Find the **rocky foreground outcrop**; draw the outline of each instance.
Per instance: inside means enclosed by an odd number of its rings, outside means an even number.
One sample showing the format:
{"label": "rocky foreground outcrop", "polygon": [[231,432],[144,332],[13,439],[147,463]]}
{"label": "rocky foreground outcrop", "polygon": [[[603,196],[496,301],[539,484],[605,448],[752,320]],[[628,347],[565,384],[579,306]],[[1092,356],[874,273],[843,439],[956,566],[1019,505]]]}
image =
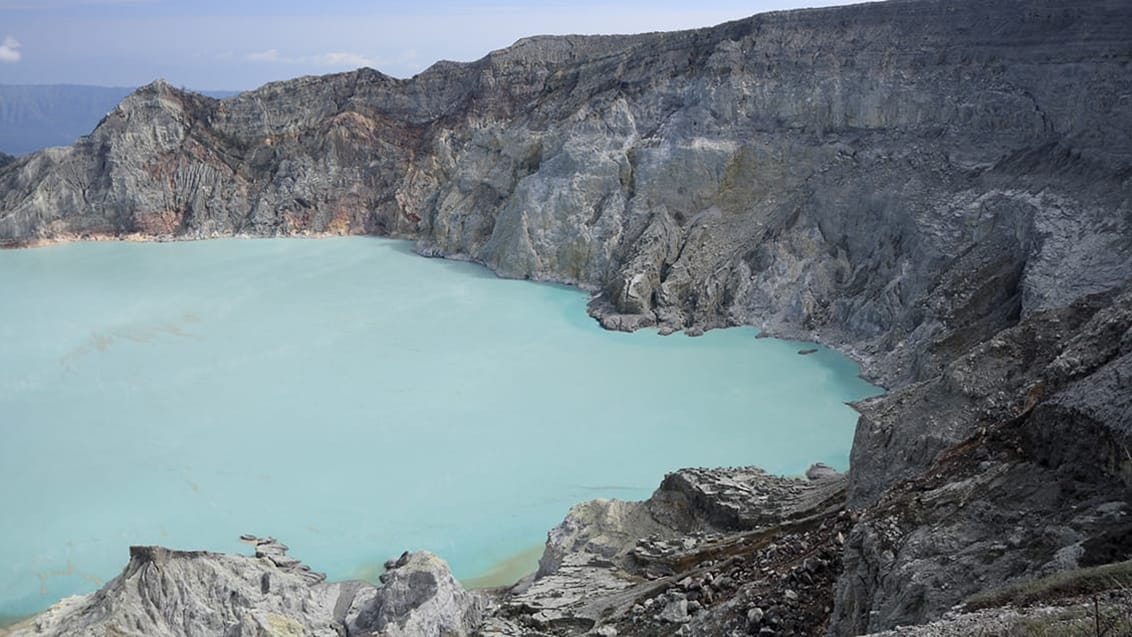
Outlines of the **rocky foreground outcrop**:
{"label": "rocky foreground outcrop", "polygon": [[775,477],[755,468],[685,469],[668,475],[650,498],[642,502],[597,500],[576,505],[561,525],[550,531],[538,572],[502,595],[495,610],[480,629],[484,635],[716,635],[758,633],[761,629],[778,634],[823,634],[834,602],[832,586],[840,570],[839,552],[852,521],[844,506],[845,475],[825,473],[809,480]]}
{"label": "rocky foreground outcrop", "polygon": [[[475,260],[506,276],[569,282],[595,292],[590,311],[608,328],[702,329],[740,323],[823,342],[854,355],[891,393],[862,404],[845,498],[855,521],[842,551],[829,631],[847,634],[926,622],[979,589],[1132,556],[1130,433],[1132,224],[1132,3],[1103,0],[892,0],[868,5],[766,14],[708,29],[636,36],[530,38],[469,64],[441,63],[406,81],[370,70],[277,83],[219,102],[157,82],[128,97],[77,145],[32,154],[0,167],[0,242],[21,246],[43,240],[128,235],[183,238],[368,233],[414,238],[423,254]],[[638,516],[613,504],[604,516]]]}
{"label": "rocky foreground outcrop", "polygon": [[426,552],[408,553],[387,562],[379,585],[362,582],[330,582],[293,557],[273,538],[244,537],[255,546],[255,557],[132,546],[125,571],[94,594],[66,599],[6,633],[10,637],[161,635],[442,637],[475,634],[483,636],[717,634],[763,629],[814,634],[829,621],[835,577],[840,570],[838,553],[852,522],[844,506],[845,476],[824,470],[810,480],[774,477],[754,468],[724,469],[686,469],[668,475],[650,499],[640,502],[597,500],[576,505],[561,525],[550,531],[539,571],[512,587],[470,593],[453,579],[444,561]]}
{"label": "rocky foreground outcrop", "polygon": [[297,636],[328,637],[357,636],[414,637],[426,635],[469,635],[482,620],[483,600],[465,590],[453,578],[444,561],[426,552],[408,553],[388,564],[381,587],[362,582],[329,582],[286,553],[287,548],[271,538],[250,538],[256,545],[255,557],[195,551],[178,551],[149,545],[130,548],[130,561],[122,573],[93,594],[65,599],[45,612],[11,629],[10,637],[53,636],[171,636]]}

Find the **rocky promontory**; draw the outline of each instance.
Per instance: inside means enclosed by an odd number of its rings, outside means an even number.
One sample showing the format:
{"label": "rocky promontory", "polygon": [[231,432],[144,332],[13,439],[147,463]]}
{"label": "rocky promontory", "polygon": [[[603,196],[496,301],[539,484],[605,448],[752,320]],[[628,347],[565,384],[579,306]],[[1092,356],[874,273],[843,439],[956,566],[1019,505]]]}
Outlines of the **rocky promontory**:
{"label": "rocky promontory", "polygon": [[[529,38],[468,64],[442,62],[407,80],[369,70],[276,83],[221,101],[156,82],[129,96],[76,145],[23,156],[0,167],[0,243],[17,246],[55,240],[114,237],[173,238],[367,233],[415,239],[421,254],[474,260],[505,276],[568,282],[592,291],[591,313],[610,329],[701,330],[740,323],[828,344],[854,356],[890,393],[862,403],[841,513],[784,524],[834,552],[809,579],[831,595],[830,610],[791,616],[796,632],[853,634],[929,622],[976,593],[1132,558],[1129,512],[1132,453],[1132,4],[1105,0],[892,0],[865,5],[772,13],[695,31],[627,36]],[[625,630],[638,617],[642,631],[787,631],[767,618],[772,607],[788,608],[786,588],[758,592],[715,620],[719,578],[763,577],[775,588],[786,567],[735,548],[688,563],[665,552],[697,534],[758,532],[770,517],[746,507],[760,492],[698,490],[689,472],[654,495],[695,502],[693,518],[658,519],[648,505],[588,504],[553,532],[540,575],[527,589],[594,590],[596,599],[643,598],[622,579],[687,576],[636,606],[506,603],[495,617],[531,631]],[[740,554],[747,565],[706,566]]]}
{"label": "rocky promontory", "polygon": [[129,562],[121,574],[93,594],[69,598],[4,633],[14,637],[144,635],[148,637],[192,635],[331,637],[381,635],[389,637],[432,635],[468,635],[482,621],[483,603],[477,595],[467,592],[454,580],[445,562],[427,552],[407,553],[388,565],[381,587],[363,582],[325,582],[325,577],[286,554],[287,548],[272,538],[244,537],[256,545],[255,557],[195,551],[180,551],[152,546],[131,546]]}

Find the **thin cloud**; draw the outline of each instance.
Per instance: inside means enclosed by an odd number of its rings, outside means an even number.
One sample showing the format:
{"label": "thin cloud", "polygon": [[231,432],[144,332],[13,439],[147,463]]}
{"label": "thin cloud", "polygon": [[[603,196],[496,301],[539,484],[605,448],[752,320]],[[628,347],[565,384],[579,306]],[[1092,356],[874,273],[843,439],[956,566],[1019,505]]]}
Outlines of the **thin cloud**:
{"label": "thin cloud", "polygon": [[160,0],[0,0],[0,11],[7,10],[52,10],[94,6],[111,6],[156,4]]}
{"label": "thin cloud", "polygon": [[281,59],[277,49],[270,49],[265,51],[249,53],[245,57],[246,61],[261,62],[275,62],[286,61]]}
{"label": "thin cloud", "polygon": [[10,35],[5,37],[0,45],[0,62],[7,63],[15,63],[20,61],[22,55],[19,50],[21,46],[20,42]]}
{"label": "thin cloud", "polygon": [[299,56],[284,56],[275,48],[262,51],[249,53],[244,56],[244,61],[255,62],[312,65],[332,67],[341,67],[345,66],[358,67],[375,65],[374,60],[363,55],[351,52],[331,52],[317,55]]}
{"label": "thin cloud", "polygon": [[310,58],[312,62],[324,66],[352,66],[357,67],[370,66],[374,66],[374,61],[362,55],[349,52],[332,52]]}

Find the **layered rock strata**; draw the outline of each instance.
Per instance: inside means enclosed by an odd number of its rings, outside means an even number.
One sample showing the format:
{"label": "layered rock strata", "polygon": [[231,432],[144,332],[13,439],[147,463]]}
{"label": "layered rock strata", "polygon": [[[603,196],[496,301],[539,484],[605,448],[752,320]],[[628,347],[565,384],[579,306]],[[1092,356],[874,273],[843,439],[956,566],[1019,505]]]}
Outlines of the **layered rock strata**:
{"label": "layered rock strata", "polygon": [[523,635],[719,635],[756,633],[764,629],[782,634],[821,635],[827,628],[833,603],[833,584],[840,570],[839,551],[851,526],[851,517],[844,507],[845,475],[826,475],[814,481],[775,477],[754,468],[686,469],[668,475],[651,498],[642,502],[596,500],[574,506],[562,524],[550,531],[538,573],[502,594],[498,607],[479,630],[486,636]]}
{"label": "layered rock strata", "polygon": [[99,637],[135,635],[151,637],[230,636],[395,637],[433,635],[468,636],[481,621],[484,602],[477,594],[467,592],[454,580],[445,563],[428,552],[407,553],[388,570],[380,588],[364,582],[325,582],[325,577],[285,553],[287,548],[271,538],[249,538],[257,545],[255,557],[195,551],[178,551],[152,546],[131,546],[130,560],[123,572],[94,594],[69,598],[4,633],[10,637],[82,636]]}
{"label": "layered rock strata", "polygon": [[846,497],[860,518],[848,536],[830,630],[841,635],[931,620],[973,591],[1062,569],[1132,557],[1126,518],[1129,496],[1129,285],[1132,262],[1132,4],[1102,0],[895,0],[867,5],[766,14],[702,30],[637,36],[530,38],[469,64],[440,63],[404,81],[370,70],[273,84],[220,102],[155,82],[128,97],[77,145],[23,156],[0,168],[0,241],[15,246],[53,239],[131,235],[184,238],[366,233],[415,238],[421,253],[479,261],[504,276],[570,282],[595,292],[590,311],[608,327],[696,331],[739,323],[824,342],[859,358],[867,375],[894,390],[861,406]]}

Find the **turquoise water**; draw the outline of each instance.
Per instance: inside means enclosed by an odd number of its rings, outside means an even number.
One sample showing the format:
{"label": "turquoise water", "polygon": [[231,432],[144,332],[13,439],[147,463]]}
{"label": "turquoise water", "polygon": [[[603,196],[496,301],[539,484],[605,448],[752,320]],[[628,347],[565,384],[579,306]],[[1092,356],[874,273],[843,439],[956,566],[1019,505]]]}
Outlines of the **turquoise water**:
{"label": "turquoise water", "polygon": [[817,460],[845,469],[856,415],[842,403],[875,393],[851,362],[829,350],[799,357],[800,343],[755,338],[753,329],[717,330],[698,338],[605,332],[585,314],[586,294],[557,286],[499,279],[478,266],[415,257],[405,243],[368,238],[312,240],[227,240],[175,243],[82,243],[0,252],[0,508],[0,615],[33,612],[69,594],[91,591],[123,568],[131,543],[248,552],[237,538],[242,532],[276,536],[292,547],[292,554],[334,578],[374,576],[381,561],[406,549],[429,549],[446,557],[459,577],[473,577],[544,538],[574,502],[597,497],[646,498],[666,472],[683,466],[760,465],[775,473],[797,474]]}

